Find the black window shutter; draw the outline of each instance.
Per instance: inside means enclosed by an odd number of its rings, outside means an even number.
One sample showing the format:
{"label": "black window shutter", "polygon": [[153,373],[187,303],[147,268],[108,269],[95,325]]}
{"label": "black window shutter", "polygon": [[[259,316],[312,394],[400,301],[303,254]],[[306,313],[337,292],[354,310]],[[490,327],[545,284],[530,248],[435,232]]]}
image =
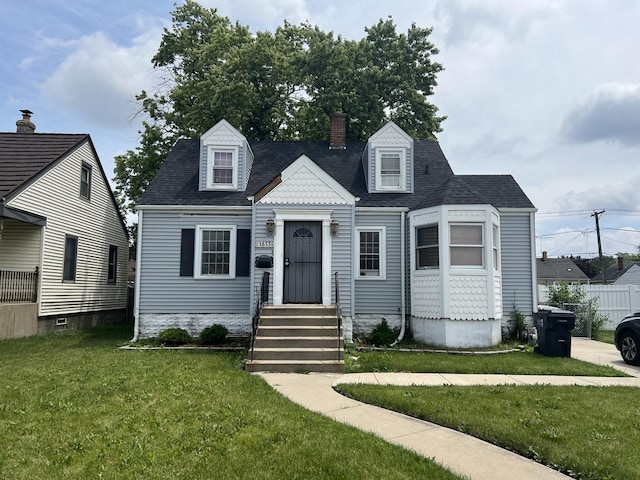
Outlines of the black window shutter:
{"label": "black window shutter", "polygon": [[182,229],[181,236],[180,266],[180,276],[185,276],[192,277],[194,273],[194,259],[195,237],[195,229]]}
{"label": "black window shutter", "polygon": [[246,277],[250,275],[250,261],[251,247],[250,243],[251,235],[251,230],[247,229],[238,229],[237,232],[236,259],[236,277]]}

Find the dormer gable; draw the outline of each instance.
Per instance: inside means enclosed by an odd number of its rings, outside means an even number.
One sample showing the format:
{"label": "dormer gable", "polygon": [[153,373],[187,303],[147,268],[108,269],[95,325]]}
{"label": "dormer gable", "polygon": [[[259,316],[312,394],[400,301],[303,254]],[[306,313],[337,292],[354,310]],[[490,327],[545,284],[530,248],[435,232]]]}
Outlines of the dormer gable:
{"label": "dormer gable", "polygon": [[367,172],[367,185],[369,193],[413,193],[413,167],[414,143],[413,139],[391,120],[369,138],[363,159],[365,172]]}
{"label": "dormer gable", "polygon": [[245,191],[253,162],[253,154],[246,138],[224,118],[200,137],[200,173],[199,190],[214,190]]}
{"label": "dormer gable", "polygon": [[257,193],[255,201],[263,204],[328,205],[354,205],[358,199],[307,156],[303,154],[281,172],[279,176]]}

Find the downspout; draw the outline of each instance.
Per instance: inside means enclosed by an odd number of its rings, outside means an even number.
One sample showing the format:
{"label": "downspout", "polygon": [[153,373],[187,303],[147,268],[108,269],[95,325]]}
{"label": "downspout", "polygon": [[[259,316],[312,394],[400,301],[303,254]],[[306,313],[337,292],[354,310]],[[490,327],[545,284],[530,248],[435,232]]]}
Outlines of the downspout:
{"label": "downspout", "polygon": [[402,211],[401,214],[401,283],[401,328],[398,337],[390,346],[395,346],[398,342],[402,341],[405,333],[406,315],[406,259],[405,234],[406,212]]}
{"label": "downspout", "polygon": [[141,245],[143,218],[143,211],[139,209],[138,214],[137,243],[136,246],[136,259],[135,282],[134,305],[134,333],[131,341],[134,342],[138,341],[139,335],[139,321],[140,299],[140,287],[141,265]]}

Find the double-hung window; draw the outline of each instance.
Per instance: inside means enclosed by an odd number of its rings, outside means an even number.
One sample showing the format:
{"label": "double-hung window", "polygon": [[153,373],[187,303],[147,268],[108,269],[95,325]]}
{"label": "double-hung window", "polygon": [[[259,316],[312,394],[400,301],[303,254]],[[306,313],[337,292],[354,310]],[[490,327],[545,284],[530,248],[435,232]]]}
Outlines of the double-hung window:
{"label": "double-hung window", "polygon": [[81,197],[88,199],[90,198],[92,166],[85,162],[82,162],[80,178],[80,193]]}
{"label": "double-hung window", "polygon": [[366,228],[357,228],[358,240],[357,273],[357,278],[376,279],[386,279],[386,250],[385,241],[386,233],[384,227],[368,227]]}
{"label": "double-hung window", "polygon": [[117,277],[117,246],[113,245],[109,245],[108,266],[108,284],[115,284]]}
{"label": "double-hung window", "polygon": [[379,149],[376,153],[376,179],[377,189],[382,190],[405,190],[405,172],[404,151],[399,149],[389,150],[391,149]]}
{"label": "double-hung window", "polygon": [[439,268],[439,248],[438,225],[436,224],[416,228],[416,269]]}
{"label": "double-hung window", "polygon": [[197,226],[196,233],[195,272],[196,278],[224,277],[235,278],[235,271],[236,263],[235,259],[236,251],[236,236],[237,234],[235,226]]}
{"label": "double-hung window", "polygon": [[482,267],[484,264],[483,259],[484,255],[483,232],[483,224],[450,224],[450,257],[452,266],[465,266]]}
{"label": "double-hung window", "polygon": [[238,152],[238,148],[225,148],[209,147],[208,151],[207,174],[207,188],[214,189],[233,188],[237,188],[237,174]]}
{"label": "double-hung window", "polygon": [[63,266],[63,281],[68,282],[75,282],[76,278],[77,257],[78,243],[78,237],[71,235],[66,235],[65,240],[65,244]]}

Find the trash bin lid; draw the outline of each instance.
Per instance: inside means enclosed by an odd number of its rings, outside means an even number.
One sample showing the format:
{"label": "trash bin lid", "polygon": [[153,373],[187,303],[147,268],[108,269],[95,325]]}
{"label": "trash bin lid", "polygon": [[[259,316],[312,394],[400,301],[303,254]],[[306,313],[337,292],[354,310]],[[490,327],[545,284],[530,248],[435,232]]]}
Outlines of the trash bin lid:
{"label": "trash bin lid", "polygon": [[538,305],[538,312],[536,313],[547,314],[569,314],[574,315],[574,312],[569,311],[561,308],[549,305]]}

